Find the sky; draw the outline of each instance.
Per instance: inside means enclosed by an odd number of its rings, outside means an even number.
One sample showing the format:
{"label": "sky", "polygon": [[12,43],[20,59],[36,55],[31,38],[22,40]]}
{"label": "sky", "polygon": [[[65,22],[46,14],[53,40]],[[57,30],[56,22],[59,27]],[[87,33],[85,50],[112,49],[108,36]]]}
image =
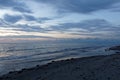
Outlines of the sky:
{"label": "sky", "polygon": [[0,41],[19,40],[40,40],[59,39],[85,39],[89,38],[94,39],[120,39],[120,0],[0,0]]}

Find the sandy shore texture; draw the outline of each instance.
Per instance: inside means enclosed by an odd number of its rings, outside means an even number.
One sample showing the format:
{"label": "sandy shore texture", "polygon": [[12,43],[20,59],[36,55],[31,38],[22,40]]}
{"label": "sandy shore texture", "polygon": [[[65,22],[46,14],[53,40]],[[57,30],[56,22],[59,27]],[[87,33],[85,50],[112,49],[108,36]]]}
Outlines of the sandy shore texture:
{"label": "sandy shore texture", "polygon": [[120,80],[120,53],[116,53],[116,54],[100,56],[84,57],[85,58],[70,59],[58,61],[54,61],[45,65],[41,66],[37,65],[36,67],[28,69],[23,69],[20,71],[9,72],[9,73],[0,77],[0,80]]}

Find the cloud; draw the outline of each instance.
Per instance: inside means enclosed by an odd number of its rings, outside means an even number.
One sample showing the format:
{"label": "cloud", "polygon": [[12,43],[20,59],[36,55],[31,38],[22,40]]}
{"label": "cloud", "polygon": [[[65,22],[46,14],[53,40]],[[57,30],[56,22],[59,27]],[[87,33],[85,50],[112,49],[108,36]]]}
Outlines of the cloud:
{"label": "cloud", "polygon": [[40,26],[33,26],[25,24],[23,25],[16,25],[18,24],[14,25],[8,26],[1,28],[0,29],[0,35],[5,36],[11,36],[15,38],[21,37],[24,38],[24,37],[28,38],[32,37],[30,38],[40,38],[42,34],[43,38],[47,37],[62,38],[119,38],[120,31],[118,30],[120,30],[120,26],[113,25],[113,24],[103,19],[94,19],[92,20],[85,20],[81,22],[77,23],[65,23],[54,26],[52,26],[48,28],[43,28]]}
{"label": "cloud", "polygon": [[[7,1],[5,0],[0,0],[0,36],[22,36],[27,38],[34,38],[37,36],[42,36],[40,35],[53,37],[60,38],[77,38],[84,37],[84,38],[88,37],[92,38],[99,37],[118,37],[120,33],[120,26],[117,26],[117,24],[119,24],[119,14],[120,0],[74,0],[28,0],[30,1],[20,0],[22,1],[14,0]],[[117,23],[116,25],[113,24]]]}
{"label": "cloud", "polygon": [[81,37],[81,35],[85,36],[96,37],[101,37],[105,38],[106,36],[106,38],[111,37],[119,37],[118,34],[120,34],[120,30],[119,32],[120,27],[109,22],[103,19],[94,19],[92,20],[85,20],[81,22],[77,23],[68,23],[60,24],[57,26],[53,26],[51,27],[52,29],[62,33],[66,33],[74,35],[80,35]]}
{"label": "cloud", "polygon": [[31,10],[22,2],[15,0],[8,0],[10,1],[6,0],[0,0],[0,8],[4,9],[7,8],[12,9],[16,11],[28,13],[31,13]]}
{"label": "cloud", "polygon": [[27,25],[16,25],[16,27],[21,28],[18,30],[22,31],[31,32],[42,32],[46,31],[42,28],[38,26],[30,26],[26,24]]}
{"label": "cloud", "polygon": [[75,1],[71,0],[36,0],[36,1],[44,3],[50,4],[58,8],[60,10],[58,11],[67,12],[65,11],[71,12],[84,13],[88,13],[100,10],[104,9],[108,9],[112,7],[112,5],[114,5],[116,3],[120,2],[119,0],[73,0]]}
{"label": "cloud", "polygon": [[22,16],[18,15],[10,15],[6,14],[5,16],[4,14],[4,20],[11,23],[14,23],[20,20],[21,18],[22,20]]}
{"label": "cloud", "polygon": [[98,28],[101,29],[107,27],[112,26],[112,24],[103,19],[95,19],[91,20],[85,20],[81,22],[75,23],[69,23],[59,24],[59,26],[56,26],[50,27],[56,30],[64,30],[72,28],[79,28],[86,29],[92,31],[94,31],[98,29]]}
{"label": "cloud", "polygon": [[48,39],[52,38],[54,37],[41,36],[37,36],[29,35],[24,35],[16,36],[18,35],[14,36],[0,36],[0,38],[50,38]]}
{"label": "cloud", "polygon": [[27,8],[23,7],[16,6],[18,7],[14,7],[13,10],[22,12],[31,13],[33,12]]}
{"label": "cloud", "polygon": [[40,22],[42,22],[47,21],[52,19],[48,18],[44,17],[46,18],[39,18],[38,21]]}
{"label": "cloud", "polygon": [[8,25],[8,23],[2,19],[0,19],[0,26],[4,26]]}
{"label": "cloud", "polygon": [[30,21],[35,21],[39,23],[49,20],[51,20],[51,19],[46,17],[42,18],[36,18],[35,16],[27,14],[28,15],[24,15],[25,20]]}
{"label": "cloud", "polygon": [[[7,31],[11,30],[18,31],[33,32],[43,32],[43,33],[47,31],[47,29],[41,28],[39,25],[35,24],[38,22],[34,21],[29,21],[28,20],[29,24],[28,23],[22,24],[15,24],[21,20],[23,20],[23,18],[22,17],[18,15],[13,15],[15,16],[11,15],[6,15],[5,14],[4,19],[0,19],[0,30],[9,30]],[[32,23],[32,22],[36,22],[36,23]]]}
{"label": "cloud", "polygon": [[113,5],[111,9],[111,11],[116,12],[120,12],[120,3],[117,3]]}
{"label": "cloud", "polygon": [[35,16],[29,15],[24,15],[25,19],[28,21],[36,21],[38,19],[34,17]]}
{"label": "cloud", "polygon": [[6,1],[8,0],[0,0],[0,5],[2,8],[5,7],[9,7],[14,6],[18,4],[19,3],[14,0]]}

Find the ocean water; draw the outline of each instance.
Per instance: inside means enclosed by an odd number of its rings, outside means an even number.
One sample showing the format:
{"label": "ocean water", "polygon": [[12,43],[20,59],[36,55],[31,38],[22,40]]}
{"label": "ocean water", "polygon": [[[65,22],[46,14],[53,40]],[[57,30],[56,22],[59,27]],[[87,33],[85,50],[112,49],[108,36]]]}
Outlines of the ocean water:
{"label": "ocean water", "polygon": [[19,70],[23,68],[27,68],[34,67],[36,65],[42,65],[54,60],[58,60],[72,58],[81,57],[97,55],[112,54],[109,52],[105,52],[105,50],[104,49],[112,45],[116,45],[114,43],[112,44],[105,43],[107,44],[105,44],[85,42],[86,43],[81,42],[77,42],[73,43],[69,42],[50,42],[32,42],[30,43],[0,43],[0,75],[2,75],[8,73],[10,71],[14,71]]}

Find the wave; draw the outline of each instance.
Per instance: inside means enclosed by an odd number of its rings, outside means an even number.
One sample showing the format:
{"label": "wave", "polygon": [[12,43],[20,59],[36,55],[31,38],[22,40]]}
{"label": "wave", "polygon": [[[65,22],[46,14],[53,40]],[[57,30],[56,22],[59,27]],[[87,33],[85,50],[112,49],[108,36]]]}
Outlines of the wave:
{"label": "wave", "polygon": [[43,49],[45,48],[33,48],[31,49],[12,49],[5,51],[8,52],[18,51],[22,51],[33,50]]}
{"label": "wave", "polygon": [[[97,47],[90,47],[76,48],[66,48],[61,50],[51,51],[41,53],[33,54],[29,55],[19,56],[14,55],[14,54],[7,57],[1,57],[0,60],[10,60],[21,59],[25,59],[30,58],[35,56],[39,56],[39,55],[43,56],[47,54],[49,55],[52,54],[63,53],[71,51],[76,51],[83,52],[87,52],[91,50],[94,50],[102,47],[99,46]],[[12,50],[8,50],[9,52],[12,51],[10,52],[15,51],[19,51],[28,50],[32,50],[43,49],[45,48],[35,48],[33,49],[20,49]]]}

